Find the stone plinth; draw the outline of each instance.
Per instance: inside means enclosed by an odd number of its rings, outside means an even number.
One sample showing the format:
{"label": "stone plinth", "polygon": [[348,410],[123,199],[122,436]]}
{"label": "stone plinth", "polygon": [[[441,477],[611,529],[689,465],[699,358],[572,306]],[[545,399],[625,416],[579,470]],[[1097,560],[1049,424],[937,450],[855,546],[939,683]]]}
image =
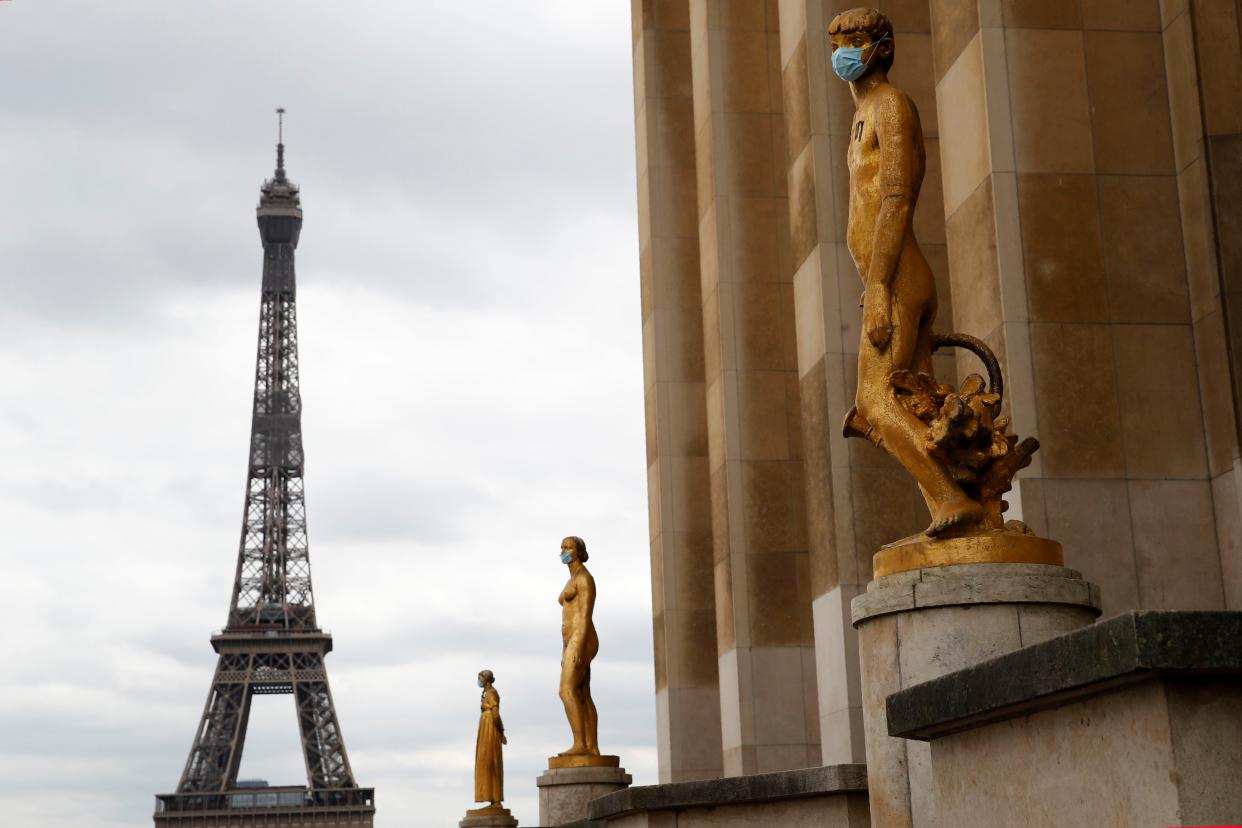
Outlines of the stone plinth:
{"label": "stone plinth", "polygon": [[990,563],[955,565],[915,569],[877,578],[851,604],[853,623],[858,630],[864,725],[872,823],[887,828],[928,828],[939,825],[932,786],[929,746],[889,736],[885,704],[888,696],[905,688],[1088,625],[1099,613],[1098,590],[1076,572],[1057,565]]}
{"label": "stone plinth", "polygon": [[858,764],[847,764],[763,774],[629,788],[592,801],[589,807],[589,819],[601,828],[671,828],[711,825],[715,828],[728,828],[761,825],[788,827],[814,826],[818,828],[866,828],[870,825],[866,796],[866,766]]}
{"label": "stone plinth", "polygon": [[[539,791],[540,825],[546,828],[553,828],[582,820],[587,817],[588,804],[591,800],[628,787],[633,779],[619,764],[617,757],[553,757],[549,762],[566,765],[562,767],[549,767],[536,781]],[[585,760],[596,760],[593,765],[585,764]]]}
{"label": "stone plinth", "polygon": [[459,828],[516,828],[518,822],[507,808],[490,806],[485,808],[467,810],[466,816],[459,822]]}
{"label": "stone plinth", "polygon": [[898,692],[886,702],[892,734],[928,741],[941,824],[971,828],[1001,825],[1215,825],[1236,823],[1242,812],[1242,786],[1237,781],[1242,762],[1242,612],[1133,612]]}

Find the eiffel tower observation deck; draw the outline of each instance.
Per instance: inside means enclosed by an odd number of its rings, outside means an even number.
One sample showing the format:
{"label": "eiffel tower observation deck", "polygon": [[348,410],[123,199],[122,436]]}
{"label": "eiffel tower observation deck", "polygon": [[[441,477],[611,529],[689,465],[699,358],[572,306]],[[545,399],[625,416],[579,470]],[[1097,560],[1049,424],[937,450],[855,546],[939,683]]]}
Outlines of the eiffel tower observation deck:
{"label": "eiffel tower observation deck", "polygon": [[[156,796],[155,826],[232,826],[373,825],[374,790],[357,786],[349,761],[329,686],[324,657],[332,650],[332,636],[318,626],[313,598],[303,487],[304,473],[297,345],[295,254],[303,221],[298,187],[288,180],[284,166],[283,110],[278,110],[282,118],[275,174],[263,184],[256,214],[264,252],[257,362],[245,506],[235,578],[226,627],[210,639],[219,658],[204,710],[175,793]],[[259,787],[237,780],[252,701],[255,694],[294,694],[307,775],[306,786]]]}

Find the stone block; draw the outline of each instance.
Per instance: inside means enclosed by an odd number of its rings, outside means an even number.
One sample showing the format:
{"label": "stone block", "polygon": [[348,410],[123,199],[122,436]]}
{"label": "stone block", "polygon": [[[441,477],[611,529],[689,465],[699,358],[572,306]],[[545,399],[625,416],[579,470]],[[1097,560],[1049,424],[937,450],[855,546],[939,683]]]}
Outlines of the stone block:
{"label": "stone block", "polygon": [[550,768],[535,780],[539,790],[540,824],[548,828],[563,826],[586,819],[588,803],[592,800],[628,787],[633,778],[621,767],[580,767],[576,768]]}
{"label": "stone block", "polygon": [[518,821],[513,817],[508,809],[499,807],[489,807],[485,808],[468,810],[466,815],[459,823],[459,828],[516,828]]}
{"label": "stone block", "polygon": [[634,787],[594,800],[589,807],[589,819],[593,826],[617,828],[728,828],[763,824],[794,828],[866,828],[869,824],[866,802],[866,766],[858,764],[844,764],[690,782]]}
{"label": "stone block", "polygon": [[1132,612],[895,693],[886,702],[890,733],[929,741],[931,792],[941,824],[971,828],[998,825],[1197,825],[1234,823],[1242,809],[1242,789],[1236,782],[1242,759],[1242,612]]}
{"label": "stone block", "polygon": [[1099,613],[1099,594],[1074,571],[1053,565],[990,563],[945,566],[901,572],[875,579],[851,604],[852,621],[859,632],[864,730],[869,777],[869,803],[872,822],[877,825],[914,828],[954,823],[938,822],[940,810],[931,755],[926,747],[894,738],[886,701],[903,688],[1004,654],[1060,631],[1088,624]]}

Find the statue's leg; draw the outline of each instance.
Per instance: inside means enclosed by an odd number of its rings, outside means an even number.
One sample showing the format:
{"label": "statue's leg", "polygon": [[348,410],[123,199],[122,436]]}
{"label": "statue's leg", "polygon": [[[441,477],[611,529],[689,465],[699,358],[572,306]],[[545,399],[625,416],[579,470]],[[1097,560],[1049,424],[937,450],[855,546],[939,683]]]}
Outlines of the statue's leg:
{"label": "statue's leg", "polygon": [[957,525],[977,520],[982,514],[980,505],[966,495],[952,479],[945,467],[928,453],[924,439],[927,427],[897,399],[889,379],[893,371],[915,368],[916,358],[930,367],[930,320],[925,321],[930,304],[909,302],[899,294],[894,296],[892,311],[893,334],[887,349],[879,351],[864,337],[860,344],[857,406],[860,412],[879,434],[885,447],[915,478],[928,501],[932,519],[926,534],[936,536]]}
{"label": "statue's leg", "polygon": [[588,665],[582,685],[585,717],[585,745],[589,753],[598,754],[598,721],[597,710],[592,697],[590,689],[591,670]]}
{"label": "statue's leg", "polygon": [[572,746],[560,755],[578,755],[583,753],[585,749],[585,742],[584,738],[585,724],[584,707],[582,703],[578,676],[570,665],[566,664],[563,668],[560,686],[560,694],[571,729],[573,740]]}

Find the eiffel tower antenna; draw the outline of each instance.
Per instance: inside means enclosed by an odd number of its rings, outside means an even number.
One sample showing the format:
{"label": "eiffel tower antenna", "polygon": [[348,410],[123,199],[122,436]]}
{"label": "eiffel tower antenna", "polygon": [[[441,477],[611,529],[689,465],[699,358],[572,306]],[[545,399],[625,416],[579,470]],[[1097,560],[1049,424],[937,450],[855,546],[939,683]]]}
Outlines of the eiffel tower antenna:
{"label": "eiffel tower antenna", "polygon": [[[246,498],[233,589],[225,628],[210,639],[219,658],[208,696],[176,793],[156,796],[156,828],[207,828],[242,825],[306,825],[373,826],[374,790],[357,786],[350,766],[328,682],[324,658],[332,649],[332,636],[318,626],[313,598],[303,486],[304,470],[297,340],[295,254],[302,224],[299,188],[285,177],[283,153],[283,107],[278,112],[277,166],[274,178],[263,182],[257,214],[264,258]],[[239,785],[238,776],[252,699],[255,694],[293,694],[307,773],[306,785],[258,788]]]}
{"label": "eiffel tower antenna", "polygon": [[275,180],[283,183],[286,179],[286,175],[284,167],[283,119],[286,111],[283,107],[278,107],[276,111],[278,118],[277,166],[275,173]]}

